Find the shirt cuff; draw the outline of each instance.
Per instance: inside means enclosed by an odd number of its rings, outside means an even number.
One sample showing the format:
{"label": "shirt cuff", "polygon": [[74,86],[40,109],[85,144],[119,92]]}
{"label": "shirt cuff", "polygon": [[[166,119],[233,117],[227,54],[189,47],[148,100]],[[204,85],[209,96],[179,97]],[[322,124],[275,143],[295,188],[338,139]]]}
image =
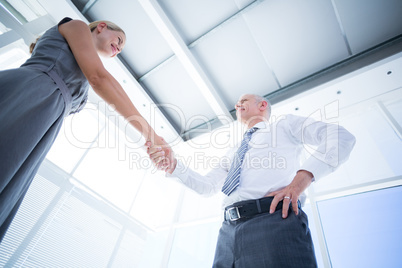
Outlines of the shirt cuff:
{"label": "shirt cuff", "polygon": [[166,173],[166,177],[175,177],[180,179],[180,181],[185,182],[187,177],[188,169],[180,160],[177,160],[177,163],[175,168],[172,174]]}

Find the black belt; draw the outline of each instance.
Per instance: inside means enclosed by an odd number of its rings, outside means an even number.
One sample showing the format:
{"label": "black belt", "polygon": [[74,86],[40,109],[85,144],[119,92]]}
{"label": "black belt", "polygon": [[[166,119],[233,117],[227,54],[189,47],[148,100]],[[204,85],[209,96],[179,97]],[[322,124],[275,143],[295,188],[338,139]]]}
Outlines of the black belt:
{"label": "black belt", "polygon": [[[225,221],[236,221],[242,219],[250,218],[256,215],[269,212],[271,204],[273,197],[263,197],[265,198],[251,200],[241,201],[227,207],[225,209],[224,215]],[[277,204],[276,210],[282,209],[283,202],[281,201]]]}

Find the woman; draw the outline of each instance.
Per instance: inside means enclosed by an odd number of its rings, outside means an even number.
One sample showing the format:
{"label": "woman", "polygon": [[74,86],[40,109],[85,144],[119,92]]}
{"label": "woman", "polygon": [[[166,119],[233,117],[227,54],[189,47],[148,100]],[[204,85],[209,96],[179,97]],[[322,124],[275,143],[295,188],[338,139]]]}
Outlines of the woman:
{"label": "woman", "polygon": [[[82,21],[65,18],[58,25],[51,28],[39,38],[30,58],[19,68],[0,72],[0,242],[5,234],[22,201],[25,194],[39,167],[53,143],[59,131],[65,116],[80,111],[87,100],[88,82],[96,93],[109,104],[113,104],[118,112],[128,120],[144,137],[150,143],[164,145],[164,141],[158,136],[134,106],[120,85],[104,67],[98,55],[113,58],[123,49],[126,39],[124,31],[112,23],[105,21],[93,22],[89,26]],[[169,148],[165,147],[166,153],[169,154]]]}

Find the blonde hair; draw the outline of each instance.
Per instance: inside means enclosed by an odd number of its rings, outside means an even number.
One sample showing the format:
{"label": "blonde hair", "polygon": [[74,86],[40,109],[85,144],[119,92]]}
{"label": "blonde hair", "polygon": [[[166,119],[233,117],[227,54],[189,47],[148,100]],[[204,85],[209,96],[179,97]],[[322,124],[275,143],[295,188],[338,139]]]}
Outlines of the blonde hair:
{"label": "blonde hair", "polygon": [[112,22],[108,21],[96,21],[89,23],[89,27],[91,32],[94,31],[99,24],[100,23],[106,23],[108,29],[114,31],[122,32],[125,36],[125,33],[119,26]]}
{"label": "blonde hair", "polygon": [[[89,27],[91,32],[95,30],[98,25],[102,22],[106,23],[108,29],[114,31],[122,32],[125,36],[125,33],[119,26],[112,22],[108,21],[95,21],[88,24]],[[30,44],[29,49],[30,54],[32,54],[37,42],[41,36],[40,36],[36,38],[36,40],[32,43]]]}
{"label": "blonde hair", "polygon": [[37,37],[35,41],[30,44],[29,48],[29,52],[31,55],[35,47],[37,42],[41,36],[40,36],[38,37]]}

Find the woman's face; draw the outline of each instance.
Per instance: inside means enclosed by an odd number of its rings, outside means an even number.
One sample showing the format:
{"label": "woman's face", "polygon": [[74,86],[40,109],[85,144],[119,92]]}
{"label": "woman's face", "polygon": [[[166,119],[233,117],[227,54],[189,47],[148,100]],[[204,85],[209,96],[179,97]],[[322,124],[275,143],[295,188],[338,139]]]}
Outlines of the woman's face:
{"label": "woman's face", "polygon": [[126,39],[125,34],[119,31],[115,31],[108,29],[106,23],[100,23],[94,31],[94,41],[96,49],[99,55],[106,58],[110,57],[114,57],[121,52],[125,44]]}

